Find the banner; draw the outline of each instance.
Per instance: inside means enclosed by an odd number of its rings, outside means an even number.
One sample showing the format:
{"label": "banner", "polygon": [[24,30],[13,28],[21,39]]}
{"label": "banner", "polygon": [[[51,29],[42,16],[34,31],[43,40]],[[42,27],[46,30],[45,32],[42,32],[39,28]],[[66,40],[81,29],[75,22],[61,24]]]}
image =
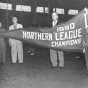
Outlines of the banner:
{"label": "banner", "polygon": [[[87,23],[88,18],[87,14],[88,15],[85,10],[82,10],[78,15],[74,17],[70,20],[69,21],[59,25],[53,28],[27,28],[27,29],[25,28],[18,30],[9,31],[5,32],[0,32],[0,36],[12,38],[24,41],[35,44],[45,47],[57,49],[68,50],[83,50],[84,47],[87,47],[88,43],[87,42],[87,27],[85,27],[85,23],[87,26],[86,22]],[[88,10],[87,8],[86,10]],[[86,20],[85,18],[86,16]]]}

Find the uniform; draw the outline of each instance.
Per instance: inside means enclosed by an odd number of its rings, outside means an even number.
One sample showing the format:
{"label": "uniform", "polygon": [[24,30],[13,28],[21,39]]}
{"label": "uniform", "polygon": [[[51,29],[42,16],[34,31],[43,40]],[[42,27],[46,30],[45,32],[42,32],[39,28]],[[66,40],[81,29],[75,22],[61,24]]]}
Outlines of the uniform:
{"label": "uniform", "polygon": [[[5,63],[6,59],[6,43],[4,38],[0,38],[0,63]],[[3,31],[4,31],[3,27],[2,30]]]}
{"label": "uniform", "polygon": [[[21,41],[18,40],[15,40],[15,39],[9,39],[9,43],[11,47],[11,57],[12,57],[12,63],[16,63],[17,62],[17,58],[18,58],[19,63],[23,63],[23,45]],[[16,26],[12,25],[9,27],[9,30],[14,30],[14,29],[16,30],[20,28],[23,28],[23,26],[21,24],[17,24]],[[17,57],[18,56],[18,57]]]}
{"label": "uniform", "polygon": [[[62,51],[50,49],[50,59],[53,67],[57,67],[58,63],[57,61],[59,60],[59,67],[64,67],[64,55]],[[53,20],[52,25],[53,27],[57,25],[58,22],[56,21],[58,20],[54,21]]]}

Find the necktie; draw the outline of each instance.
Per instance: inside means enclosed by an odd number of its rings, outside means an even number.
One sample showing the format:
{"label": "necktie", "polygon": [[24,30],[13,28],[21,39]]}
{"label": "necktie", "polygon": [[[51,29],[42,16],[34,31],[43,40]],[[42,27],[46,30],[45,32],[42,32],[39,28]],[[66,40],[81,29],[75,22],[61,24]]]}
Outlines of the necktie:
{"label": "necktie", "polygon": [[17,25],[14,25],[14,30],[18,29],[17,28]]}
{"label": "necktie", "polygon": [[57,25],[57,21],[53,21],[53,27]]}

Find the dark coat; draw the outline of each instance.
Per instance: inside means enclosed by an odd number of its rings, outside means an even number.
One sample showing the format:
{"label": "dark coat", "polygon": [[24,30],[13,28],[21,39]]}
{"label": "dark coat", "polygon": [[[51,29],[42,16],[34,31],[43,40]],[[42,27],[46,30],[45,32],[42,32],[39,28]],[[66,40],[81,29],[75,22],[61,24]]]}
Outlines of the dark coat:
{"label": "dark coat", "polygon": [[[0,38],[0,63],[4,63],[6,58],[6,43],[4,38]],[[0,30],[4,31],[6,30],[2,28],[1,30],[0,28]]]}

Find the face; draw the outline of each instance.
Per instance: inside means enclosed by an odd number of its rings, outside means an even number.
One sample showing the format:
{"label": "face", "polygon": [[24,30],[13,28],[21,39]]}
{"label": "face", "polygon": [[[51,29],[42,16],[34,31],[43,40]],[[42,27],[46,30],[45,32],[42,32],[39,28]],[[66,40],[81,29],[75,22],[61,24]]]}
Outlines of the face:
{"label": "face", "polygon": [[2,23],[0,21],[0,29],[2,27]]}
{"label": "face", "polygon": [[52,19],[54,20],[58,20],[58,15],[56,13],[52,13]]}
{"label": "face", "polygon": [[13,17],[12,20],[13,24],[16,24],[18,20],[17,21],[17,17]]}

